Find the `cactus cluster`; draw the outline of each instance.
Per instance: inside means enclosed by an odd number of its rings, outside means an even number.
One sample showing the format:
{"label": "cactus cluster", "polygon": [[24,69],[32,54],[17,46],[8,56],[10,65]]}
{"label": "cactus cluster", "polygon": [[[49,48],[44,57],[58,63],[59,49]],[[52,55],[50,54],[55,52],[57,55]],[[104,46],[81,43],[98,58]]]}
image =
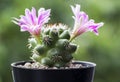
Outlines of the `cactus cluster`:
{"label": "cactus cluster", "polygon": [[29,39],[29,43],[31,48],[32,48],[33,54],[31,58],[32,59],[37,62],[41,62],[40,63],[49,67],[54,67],[52,66],[58,67],[62,67],[67,66],[73,57],[72,54],[76,51],[77,47],[77,45],[70,42],[70,38],[71,36],[69,32],[69,28],[68,30],[67,26],[60,24],[56,25],[52,25],[46,26],[43,30],[42,28],[42,33],[40,34],[42,34],[39,38],[42,40],[38,42],[34,37],[33,39],[33,37]]}

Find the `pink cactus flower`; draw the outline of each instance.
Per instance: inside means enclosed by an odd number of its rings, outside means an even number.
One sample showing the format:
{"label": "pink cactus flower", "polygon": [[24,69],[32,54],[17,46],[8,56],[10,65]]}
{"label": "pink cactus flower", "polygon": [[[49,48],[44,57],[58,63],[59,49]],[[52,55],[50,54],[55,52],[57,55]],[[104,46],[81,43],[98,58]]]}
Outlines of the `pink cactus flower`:
{"label": "pink cactus flower", "polygon": [[21,27],[21,31],[27,31],[31,34],[35,36],[39,36],[41,31],[41,27],[42,28],[44,24],[48,22],[50,18],[49,19],[51,9],[50,11],[50,9],[46,10],[44,8],[40,8],[38,11],[38,17],[36,11],[36,10],[33,6],[31,12],[29,9],[25,9],[25,17],[24,15],[20,15],[20,19],[14,18],[13,18],[12,22],[13,22]]}
{"label": "pink cactus flower", "polygon": [[97,35],[99,34],[98,31],[98,27],[99,29],[102,25],[103,26],[104,23],[102,22],[98,23],[94,23],[94,20],[93,19],[89,19],[88,15],[84,12],[82,11],[80,11],[80,5],[76,4],[76,7],[71,6],[72,12],[73,10],[74,16],[73,17],[75,21],[74,25],[73,34],[73,38],[74,38],[84,33],[89,31],[93,32]]}

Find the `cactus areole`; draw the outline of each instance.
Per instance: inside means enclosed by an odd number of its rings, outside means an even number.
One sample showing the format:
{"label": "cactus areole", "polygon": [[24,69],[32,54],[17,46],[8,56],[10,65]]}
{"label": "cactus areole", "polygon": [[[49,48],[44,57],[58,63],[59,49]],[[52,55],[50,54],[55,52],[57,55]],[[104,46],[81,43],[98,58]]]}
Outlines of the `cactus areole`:
{"label": "cactus areole", "polygon": [[74,16],[73,15],[74,23],[72,30],[67,25],[61,24],[56,24],[50,25],[52,24],[46,24],[50,19],[50,15],[51,9],[49,9],[45,10],[45,8],[41,8],[38,10],[38,14],[36,14],[36,10],[33,6],[32,10],[26,9],[25,10],[25,15],[20,15],[20,18],[13,18],[13,20],[12,20],[15,24],[19,25],[22,32],[24,31],[28,31],[29,32],[31,36],[28,40],[29,44],[29,47],[32,51],[32,56],[30,57],[34,62],[38,62],[42,65],[50,67],[64,67],[68,65],[71,61],[73,59],[73,55],[76,51],[78,47],[76,43],[75,45],[72,41],[77,37],[84,33],[89,31],[94,32],[97,36],[98,34],[98,28],[99,28],[104,25],[103,24],[102,22],[98,23],[95,23],[93,19],[89,19],[88,15],[85,12],[81,11],[80,10],[80,5],[76,4],[76,6],[71,6],[71,8],[73,12]]}

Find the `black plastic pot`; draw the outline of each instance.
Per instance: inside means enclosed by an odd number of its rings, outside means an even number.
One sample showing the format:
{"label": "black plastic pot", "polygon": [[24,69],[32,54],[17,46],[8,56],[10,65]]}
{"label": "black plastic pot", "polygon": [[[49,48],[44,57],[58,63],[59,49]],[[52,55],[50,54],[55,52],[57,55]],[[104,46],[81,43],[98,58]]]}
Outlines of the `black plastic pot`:
{"label": "black plastic pot", "polygon": [[94,74],[94,72],[96,64],[89,62],[81,61],[77,61],[73,63],[81,64],[85,66],[86,66],[88,67],[82,68],[77,69],[79,68],[72,69],[74,68],[70,69],[34,69],[22,68],[15,66],[17,65],[21,65],[22,63],[22,65],[26,62],[22,61],[20,62],[13,63],[11,64],[12,68],[13,78],[14,82],[93,82]]}

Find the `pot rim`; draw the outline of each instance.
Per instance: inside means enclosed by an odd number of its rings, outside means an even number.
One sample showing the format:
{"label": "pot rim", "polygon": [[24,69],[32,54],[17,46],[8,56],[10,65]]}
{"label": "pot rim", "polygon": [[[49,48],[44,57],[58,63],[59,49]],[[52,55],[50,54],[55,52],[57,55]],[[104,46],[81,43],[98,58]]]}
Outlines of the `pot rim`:
{"label": "pot rim", "polygon": [[53,68],[48,69],[44,69],[32,68],[24,68],[16,66],[16,65],[20,65],[18,64],[28,62],[34,62],[32,61],[19,61],[11,63],[11,66],[14,68],[22,69],[35,70],[69,70],[80,69],[84,69],[96,67],[96,64],[92,62],[84,61],[75,60],[71,62],[74,64],[80,64],[78,63],[85,65],[83,64],[87,64],[89,65],[81,68],[72,68],[62,69],[64,68],[58,69],[51,69]]}

